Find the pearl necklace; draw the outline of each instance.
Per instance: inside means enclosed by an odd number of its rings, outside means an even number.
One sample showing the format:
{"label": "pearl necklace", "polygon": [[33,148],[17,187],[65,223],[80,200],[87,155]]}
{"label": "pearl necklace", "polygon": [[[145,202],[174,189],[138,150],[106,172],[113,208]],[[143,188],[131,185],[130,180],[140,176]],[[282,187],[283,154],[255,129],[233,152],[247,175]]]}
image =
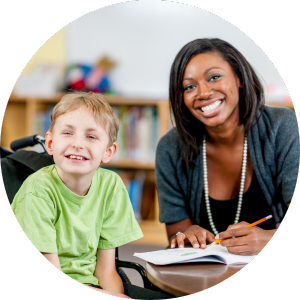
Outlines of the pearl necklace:
{"label": "pearl necklace", "polygon": [[[206,206],[208,217],[209,222],[212,229],[215,235],[219,234],[214,224],[210,207],[209,194],[207,170],[206,148],[206,138],[204,135],[203,142],[203,171],[204,183],[204,187]],[[248,148],[247,140],[247,136],[245,136],[243,152],[242,170],[241,175],[241,180],[240,187],[239,196],[236,215],[234,223],[235,224],[239,222],[240,215],[243,198],[243,194],[245,183],[246,176],[247,158],[247,146]]]}

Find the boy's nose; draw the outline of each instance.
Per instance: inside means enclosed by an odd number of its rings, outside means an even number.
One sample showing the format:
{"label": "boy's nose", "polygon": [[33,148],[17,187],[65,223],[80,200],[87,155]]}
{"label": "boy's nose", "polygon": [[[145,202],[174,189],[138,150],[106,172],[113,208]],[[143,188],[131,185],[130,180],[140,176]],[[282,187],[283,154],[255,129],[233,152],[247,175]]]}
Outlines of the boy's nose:
{"label": "boy's nose", "polygon": [[84,147],[84,141],[82,139],[78,138],[74,138],[72,142],[72,148],[81,149],[85,148]]}

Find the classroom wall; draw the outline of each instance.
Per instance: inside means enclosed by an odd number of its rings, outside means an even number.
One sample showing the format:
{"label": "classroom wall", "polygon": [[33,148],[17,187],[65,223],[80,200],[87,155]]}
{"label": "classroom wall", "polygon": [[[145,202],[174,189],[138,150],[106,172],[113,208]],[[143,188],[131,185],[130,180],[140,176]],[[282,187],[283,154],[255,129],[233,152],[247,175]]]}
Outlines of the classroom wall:
{"label": "classroom wall", "polygon": [[[109,56],[116,64],[110,75],[113,90],[119,94],[130,97],[153,98],[168,98],[169,71],[173,60],[179,49],[188,42],[198,38],[209,37],[218,37],[231,43],[244,54],[261,78],[265,86],[275,86],[280,93],[279,98],[288,93],[283,81],[273,64],[262,50],[247,36],[232,24],[213,14],[201,9],[178,3],[156,0],[146,0],[142,1],[134,1],[117,4],[93,11],[73,21],[51,37],[34,55],[22,73],[29,73],[35,63],[40,61],[51,62],[58,62],[62,64],[79,63],[96,64],[98,60],[105,55]],[[269,100],[274,101],[274,93],[269,95]]]}
{"label": "classroom wall", "polygon": [[63,27],[62,29],[49,38],[46,43],[39,48],[39,49],[33,56],[23,70],[22,74],[28,74],[33,68],[35,64],[40,62],[53,63],[58,63],[65,64],[66,62],[66,43],[65,30]]}

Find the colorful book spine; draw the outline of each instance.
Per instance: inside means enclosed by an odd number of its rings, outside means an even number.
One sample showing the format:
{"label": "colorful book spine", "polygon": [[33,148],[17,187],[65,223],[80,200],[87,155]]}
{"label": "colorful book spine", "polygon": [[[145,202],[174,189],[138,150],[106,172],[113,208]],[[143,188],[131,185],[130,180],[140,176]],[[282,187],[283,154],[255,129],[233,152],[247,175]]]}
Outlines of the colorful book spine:
{"label": "colorful book spine", "polygon": [[34,123],[35,130],[34,128],[35,134],[37,134],[43,136],[45,136],[47,131],[49,130],[51,122],[51,116],[54,106],[55,105],[51,105],[45,110],[38,110],[35,116],[35,125]]}
{"label": "colorful book spine", "polygon": [[119,159],[128,159],[149,161],[153,161],[155,156],[155,151],[158,141],[158,131],[159,127],[156,108],[152,106],[134,106],[130,107],[126,106],[112,107],[120,122],[120,127],[117,141],[118,149],[116,157]]}
{"label": "colorful book spine", "polygon": [[[137,220],[141,220],[142,216],[142,203],[145,192],[145,181],[146,175],[144,171],[133,172],[131,171],[126,172],[126,171],[108,168],[107,168],[118,173],[122,180],[127,190],[133,209],[135,216]],[[104,166],[102,167],[106,168],[104,164]]]}

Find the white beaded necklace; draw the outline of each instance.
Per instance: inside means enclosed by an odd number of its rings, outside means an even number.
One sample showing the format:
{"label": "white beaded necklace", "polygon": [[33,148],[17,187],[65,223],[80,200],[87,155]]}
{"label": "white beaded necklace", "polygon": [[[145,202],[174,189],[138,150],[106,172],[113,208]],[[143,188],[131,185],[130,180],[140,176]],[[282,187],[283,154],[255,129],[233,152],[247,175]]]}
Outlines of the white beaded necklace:
{"label": "white beaded necklace", "polygon": [[[219,234],[214,224],[210,207],[209,194],[207,165],[206,152],[206,138],[204,134],[203,143],[203,171],[204,183],[204,187],[206,206],[208,217],[209,222],[212,229],[215,235]],[[234,223],[235,224],[239,222],[240,215],[243,198],[243,194],[245,183],[246,176],[247,158],[247,136],[245,136],[243,152],[242,170],[241,175],[241,180],[240,187],[239,196],[236,215]]]}

